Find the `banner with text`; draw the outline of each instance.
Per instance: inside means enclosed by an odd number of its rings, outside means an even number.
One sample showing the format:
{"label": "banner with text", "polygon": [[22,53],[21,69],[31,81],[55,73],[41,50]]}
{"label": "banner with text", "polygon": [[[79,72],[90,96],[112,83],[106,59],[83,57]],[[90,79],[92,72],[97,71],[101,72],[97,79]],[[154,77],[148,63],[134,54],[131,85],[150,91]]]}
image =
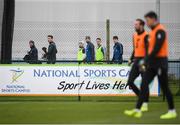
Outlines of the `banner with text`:
{"label": "banner with text", "polygon": [[[0,66],[0,96],[31,96],[125,96],[134,95],[134,94],[129,86],[127,86],[127,81],[130,71],[130,67],[126,66],[100,65],[96,65],[70,66],[67,65],[63,66],[40,66],[36,65],[24,66],[6,65],[8,66]],[[149,86],[151,95],[158,96],[159,91],[158,81],[156,77]],[[135,80],[135,84],[139,87],[141,83],[141,78],[140,76]]]}

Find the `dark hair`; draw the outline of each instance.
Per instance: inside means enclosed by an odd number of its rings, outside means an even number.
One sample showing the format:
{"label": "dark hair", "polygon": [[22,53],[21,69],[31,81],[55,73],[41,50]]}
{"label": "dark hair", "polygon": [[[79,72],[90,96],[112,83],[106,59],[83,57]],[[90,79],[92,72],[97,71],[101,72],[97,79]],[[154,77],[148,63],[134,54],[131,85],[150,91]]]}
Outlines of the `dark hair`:
{"label": "dark hair", "polygon": [[145,22],[141,19],[140,20],[139,18],[135,20],[140,22],[140,25],[144,26],[145,24]]}
{"label": "dark hair", "polygon": [[46,47],[42,47],[42,50],[47,50],[47,48]]}
{"label": "dark hair", "polygon": [[97,38],[96,40],[100,40],[101,42],[101,38]]}
{"label": "dark hair", "polygon": [[49,35],[47,36],[52,38],[50,39],[53,39],[53,35]]}
{"label": "dark hair", "polygon": [[91,39],[90,36],[86,36],[85,39]]}
{"label": "dark hair", "polygon": [[157,21],[158,17],[157,14],[153,11],[149,11],[151,12],[146,13],[144,17],[147,18],[147,17],[156,19]]}
{"label": "dark hair", "polygon": [[113,39],[117,39],[118,41],[118,36],[113,36]]}
{"label": "dark hair", "polygon": [[29,43],[33,43],[31,44],[35,45],[35,42],[32,40],[30,40]]}
{"label": "dark hair", "polygon": [[46,53],[47,53],[47,49],[48,48],[44,47],[41,49]]}

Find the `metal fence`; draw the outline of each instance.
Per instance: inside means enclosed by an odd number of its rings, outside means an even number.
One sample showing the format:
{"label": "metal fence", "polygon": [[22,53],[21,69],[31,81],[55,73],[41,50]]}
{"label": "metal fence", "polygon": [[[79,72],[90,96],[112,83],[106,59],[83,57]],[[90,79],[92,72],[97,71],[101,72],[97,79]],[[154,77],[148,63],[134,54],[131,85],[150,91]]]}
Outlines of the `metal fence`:
{"label": "metal fence", "polygon": [[169,84],[173,94],[176,95],[180,95],[180,60],[178,61],[169,61],[168,78],[169,76]]}
{"label": "metal fence", "polygon": [[[124,53],[123,55],[124,59],[128,59],[130,57],[132,50],[132,35],[134,31],[133,23],[136,18],[143,18],[143,16],[147,11],[152,10],[156,11],[160,16],[160,21],[164,24],[167,29],[169,42],[169,48],[170,59],[180,59],[180,41],[179,43],[180,35],[180,17],[178,13],[180,2],[177,0],[154,0],[150,1],[142,0],[125,0],[127,1],[120,0],[120,2],[114,1],[110,2],[106,2],[94,3],[92,2],[86,7],[98,5],[95,9],[96,9],[94,21],[83,21],[84,17],[79,16],[78,21],[72,21],[54,20],[56,16],[65,18],[70,16],[63,12],[59,12],[57,16],[57,14],[52,15],[48,13],[52,21],[44,20],[36,21],[42,16],[37,17],[37,15],[28,10],[29,4],[28,2],[16,2],[16,16],[14,28],[13,44],[12,49],[12,59],[15,60],[22,60],[22,59],[29,49],[28,44],[29,40],[34,40],[37,47],[39,51],[39,59],[41,59],[42,53],[41,47],[48,47],[47,36],[48,34],[52,34],[58,50],[57,57],[58,60],[76,60],[77,56],[78,46],[78,42],[85,39],[85,36],[91,36],[92,42],[96,47],[96,38],[99,37],[102,39],[103,46],[106,47],[107,36],[106,33],[107,28],[106,19],[110,19],[110,55],[110,59],[112,58],[113,48],[114,43],[112,41],[112,37],[116,34],[119,38],[119,42],[123,43],[124,49]],[[61,7],[63,9],[63,5],[68,7],[67,4],[59,2],[55,3],[52,2],[49,6],[49,11],[56,12],[55,7],[59,6],[57,9]],[[36,10],[38,12],[41,7],[46,4],[42,2],[31,2],[31,7],[37,7],[39,8],[34,8],[33,12]],[[69,2],[68,5],[74,6],[77,8],[88,5],[86,3],[80,2],[77,4],[73,2]],[[84,15],[91,14],[91,12],[86,13],[87,12],[78,11],[78,13]],[[26,14],[34,18],[34,14],[37,19],[31,18],[32,19],[27,18]],[[72,11],[67,11],[73,16],[77,16]],[[43,10],[41,14],[46,13]],[[149,30],[147,26],[145,30]],[[27,8],[23,8],[24,5]],[[102,8],[105,11],[101,11]],[[118,9],[113,9],[116,7]],[[23,11],[23,13],[20,12]]]}
{"label": "metal fence", "polygon": [[[43,53],[41,48],[45,46],[46,48],[48,45],[47,38],[47,34],[53,34],[55,43],[56,43],[58,51],[57,55],[57,59],[60,60],[76,60],[77,56],[78,47],[78,43],[80,40],[84,40],[86,35],[91,36],[92,42],[96,47],[96,38],[100,37],[102,40],[103,47],[106,48],[106,21],[103,22],[92,22],[86,23],[88,22],[74,23],[55,23],[51,24],[45,23],[20,22],[16,22],[14,34],[13,48],[12,59],[15,60],[22,60],[22,59],[29,49],[28,42],[33,38],[37,47],[39,51],[39,59],[41,59]],[[113,48],[114,42],[113,44],[112,37],[116,34],[119,38],[119,42],[123,43],[124,49],[124,53],[123,55],[124,59],[128,59],[130,56],[132,52],[133,47],[132,42],[132,35],[134,31],[133,25],[133,21],[126,22],[110,21],[110,59],[112,58],[113,52]],[[179,50],[180,44],[179,40],[180,38],[180,24],[174,24],[164,23],[164,24],[167,28],[168,35],[169,39],[169,54],[170,54],[169,58],[172,59],[179,59],[180,57],[180,48]],[[146,26],[146,30],[150,30],[147,28]]]}
{"label": "metal fence", "polygon": [[[110,19],[110,59],[112,58],[113,48],[112,36],[116,35],[119,37],[119,41],[123,44],[124,48],[124,52],[123,56],[124,60],[124,63],[126,63],[132,52],[132,35],[134,31],[133,22],[136,18],[142,17],[143,19],[143,14],[150,10],[150,9],[156,11],[160,16],[160,21],[164,24],[166,28],[168,33],[169,45],[169,70],[168,74],[170,87],[174,95],[180,95],[180,47],[180,20],[178,12],[180,4],[179,0],[154,0],[150,1],[136,0],[138,2],[134,2],[133,0],[126,0],[131,2],[107,3],[99,3],[98,6],[104,5],[103,8],[109,7],[112,3],[112,7],[123,8],[120,12],[116,11],[115,14],[122,18],[115,19],[111,19],[111,16],[108,17],[100,21],[98,20],[101,16],[101,12],[97,12],[97,17],[97,21],[60,21],[58,22],[54,21],[46,22],[31,21],[27,21],[15,20],[14,33],[13,39],[12,54],[12,63],[24,63],[23,58],[26,54],[29,49],[28,44],[29,40],[34,40],[37,47],[39,51],[39,60],[41,60],[42,52],[41,47],[48,46],[47,37],[48,34],[52,34],[54,36],[54,40],[57,46],[58,51],[57,56],[57,63],[77,63],[76,59],[77,57],[78,46],[78,42],[85,39],[85,36],[91,36],[92,42],[96,47],[95,39],[98,37],[102,38],[103,46],[106,47],[107,36],[106,35],[106,19]],[[113,8],[110,8],[106,15],[111,15]],[[126,8],[134,8],[129,11],[125,11]],[[148,32],[149,29],[146,26],[145,28]],[[23,9],[24,13],[27,12]],[[90,6],[93,3],[89,3]],[[129,16],[135,16],[130,18]],[[80,5],[82,3],[77,3]]]}

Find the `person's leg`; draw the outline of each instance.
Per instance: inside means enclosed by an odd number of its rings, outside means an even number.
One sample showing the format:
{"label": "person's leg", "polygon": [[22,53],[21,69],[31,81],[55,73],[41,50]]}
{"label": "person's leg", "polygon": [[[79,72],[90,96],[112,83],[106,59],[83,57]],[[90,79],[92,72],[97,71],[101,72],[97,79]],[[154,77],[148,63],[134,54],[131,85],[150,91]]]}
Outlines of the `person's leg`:
{"label": "person's leg", "polygon": [[166,99],[167,99],[168,107],[169,110],[168,113],[165,114],[160,116],[161,119],[167,119],[176,118],[177,115],[175,110],[174,105],[173,97],[168,85],[168,79],[167,68],[159,68],[158,71],[158,77],[160,84],[162,90],[165,95]]}
{"label": "person's leg", "polygon": [[140,92],[138,98],[137,104],[136,105],[136,109],[129,110],[125,110],[124,113],[125,114],[129,116],[133,116],[137,118],[139,118],[143,115],[142,114],[140,109],[143,103],[147,97],[149,89],[149,84],[153,79],[156,73],[155,73],[153,69],[148,68],[146,72],[145,72],[143,76],[142,81]]}
{"label": "person's leg", "polygon": [[156,71],[152,68],[148,68],[144,74],[142,80],[142,81],[139,97],[136,105],[136,109],[140,109],[142,105],[142,104],[148,97],[149,89],[149,85],[155,76],[156,75]]}
{"label": "person's leg", "polygon": [[139,91],[140,91],[138,87],[134,84],[135,79],[139,76],[139,72],[138,67],[136,63],[135,62],[132,66],[128,79],[127,86],[129,85],[133,91],[137,96],[139,95]]}
{"label": "person's leg", "polygon": [[159,68],[158,71],[159,72],[158,75],[158,80],[159,80],[162,91],[164,93],[167,100],[169,109],[174,109],[174,106],[173,97],[168,85],[168,80],[167,69],[161,68]]}
{"label": "person's leg", "polygon": [[[150,93],[148,88],[147,92],[148,91],[146,96],[148,97],[146,99],[145,97],[144,104],[149,102],[149,95]],[[145,74],[141,72],[141,77],[143,80],[144,75]],[[142,88],[142,83],[141,86]]]}

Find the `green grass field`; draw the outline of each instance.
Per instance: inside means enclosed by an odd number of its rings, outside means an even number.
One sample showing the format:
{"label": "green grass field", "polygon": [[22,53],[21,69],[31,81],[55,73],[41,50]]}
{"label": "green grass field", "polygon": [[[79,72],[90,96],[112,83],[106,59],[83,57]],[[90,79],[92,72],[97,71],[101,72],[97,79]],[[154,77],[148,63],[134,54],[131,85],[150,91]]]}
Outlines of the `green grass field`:
{"label": "green grass field", "polygon": [[179,115],[176,119],[170,120],[159,120],[159,116],[167,111],[167,103],[162,101],[162,97],[151,97],[149,107],[149,111],[143,114],[143,117],[140,119],[133,118],[125,116],[123,113],[124,110],[133,108],[135,104],[136,97],[82,97],[80,102],[77,97],[0,97],[0,123],[2,124],[9,123],[7,124],[14,123],[18,124],[23,123],[23,124],[27,123],[31,124],[36,123],[40,123],[44,124],[46,123],[51,124],[55,123],[57,124],[62,123],[71,124],[69,123],[79,124],[81,123],[86,124],[91,123],[98,124],[111,124],[109,123],[115,124],[119,124],[132,123],[130,124],[139,123],[180,123],[180,96],[175,96],[175,104],[177,111]]}

